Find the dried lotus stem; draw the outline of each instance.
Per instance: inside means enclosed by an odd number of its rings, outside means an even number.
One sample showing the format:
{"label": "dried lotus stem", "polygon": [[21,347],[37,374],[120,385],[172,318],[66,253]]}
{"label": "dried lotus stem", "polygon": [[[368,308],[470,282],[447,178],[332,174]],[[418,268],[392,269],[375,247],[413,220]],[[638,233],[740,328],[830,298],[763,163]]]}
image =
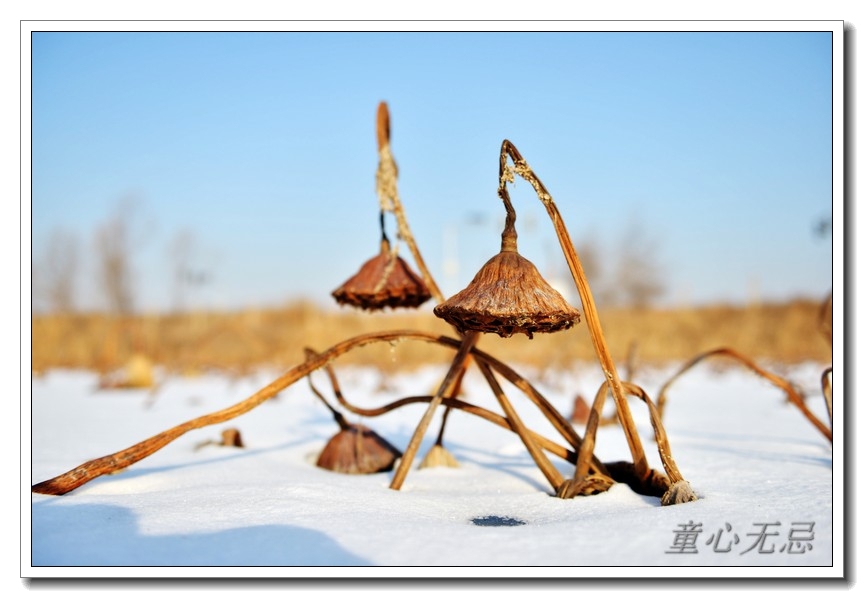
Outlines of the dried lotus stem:
{"label": "dried lotus stem", "polygon": [[[559,434],[577,451],[581,445],[582,440],[562,414],[527,380],[504,363],[475,347],[471,354],[476,363],[486,365],[502,376],[521,391],[530,400],[534,403]],[[328,363],[323,367],[329,377],[334,395],[341,406],[358,415],[372,417],[379,416],[401,406],[414,402],[431,401],[432,397],[426,398],[419,397],[402,399],[383,407],[374,409],[365,409],[354,406],[344,396],[332,365]],[[510,429],[510,424],[501,423],[509,421],[480,408],[472,406],[454,398],[445,398],[441,403],[448,408],[457,408],[485,418]],[[590,472],[609,476],[604,466],[592,453],[590,464]],[[459,341],[446,337],[439,337],[434,341],[458,350]],[[541,442],[542,447],[564,458],[562,453],[556,452]],[[412,336],[421,340],[431,340],[426,337]],[[436,442],[440,441],[440,436]]]}
{"label": "dried lotus stem", "polygon": [[563,477],[551,463],[535,442],[508,399],[487,363],[480,363],[478,365],[496,397],[512,427],[520,438],[531,456],[541,471],[555,490],[559,488],[563,481]]}
{"label": "dried lotus stem", "polygon": [[827,341],[829,345],[833,348],[833,323],[832,319],[833,299],[833,293],[828,295],[821,305],[819,315],[819,328],[824,337]]}
{"label": "dried lotus stem", "polygon": [[382,211],[391,211],[396,219],[400,237],[406,242],[424,281],[433,297],[439,302],[443,301],[443,295],[431,275],[419,250],[408,223],[397,189],[398,169],[390,148],[390,117],[386,102],[379,102],[377,117],[377,135],[379,158],[379,164],[376,176],[376,188]]}
{"label": "dried lotus stem", "polygon": [[[391,136],[390,116],[388,106],[383,100],[378,106],[376,124],[377,141],[379,156],[379,163],[376,175],[376,188],[382,212],[389,211],[394,214],[397,224],[399,236],[405,241],[413,257],[421,276],[433,298],[439,303],[444,302],[444,297],[423,259],[410,228],[397,188],[398,169],[390,147]],[[454,396],[458,393],[464,374],[464,369],[453,381],[452,388],[447,390],[449,395]],[[443,446],[443,436],[448,414],[446,410],[439,431],[437,445]]]}
{"label": "dried lotus stem", "polygon": [[[502,244],[511,238],[515,241],[515,215],[506,185],[508,181],[513,182],[516,173],[531,184],[550,217],[561,247],[579,293],[591,339],[602,370],[611,390],[630,451],[633,457],[634,466],[638,475],[647,476],[651,473],[625,396],[623,387],[605,340],[597,311],[589,285],[577,253],[558,209],[548,191],[512,143],[505,139],[501,148],[499,170],[499,183],[498,194],[504,203],[506,212],[505,229],[502,235]],[[508,155],[513,161],[512,168],[507,165]]]}
{"label": "dried lotus stem", "polygon": [[[490,362],[501,369],[502,375],[514,384],[518,384],[530,399],[537,404],[552,423],[576,447],[580,446],[578,436],[571,430],[569,435],[561,427],[562,416],[537,392],[533,388],[519,376],[501,364],[482,353],[474,350],[475,361],[480,368],[505,411],[506,418],[502,418],[484,409],[450,398],[443,399],[441,403],[449,409],[444,413],[445,418],[450,408],[456,408],[484,418],[517,433],[520,437],[534,460],[554,489],[558,488],[563,480],[561,476],[539,449],[544,449],[576,465],[576,454],[562,448],[524,426],[494,376]],[[364,416],[378,416],[410,403],[423,401],[431,402],[435,397],[408,397],[376,409],[361,409],[350,404],[344,396],[331,363],[323,367],[330,379],[334,394],[341,405],[356,414]],[[590,475],[600,480],[611,480],[607,469],[591,455]],[[440,435],[430,454],[435,458],[442,458],[450,466],[447,455],[440,456],[440,452],[433,452],[436,446],[440,446]]]}
{"label": "dried lotus stem", "polygon": [[388,342],[410,337],[436,342],[439,336],[407,331],[394,331],[361,335],[344,341],[292,368],[275,380],[246,399],[232,406],[185,422],[120,451],[106,456],[88,461],[63,474],[33,485],[31,492],[53,495],[65,494],[100,476],[122,470],[154,453],[189,431],[224,422],[239,416],[272,398],[287,387],[336,358],[355,348],[377,342]]}
{"label": "dried lotus stem", "polygon": [[[398,330],[356,336],[343,341],[323,352],[310,357],[246,399],[228,408],[193,419],[162,432],[118,452],[88,461],[63,474],[31,486],[31,492],[52,495],[63,495],[76,489],[98,477],[118,472],[151,455],[189,431],[224,422],[239,416],[274,397],[290,385],[352,350],[369,344],[409,339],[439,344],[455,348],[460,347],[460,341],[449,337],[411,330]],[[511,424],[499,415],[451,398],[445,398],[442,402],[447,408],[456,408],[481,417],[502,427],[513,430]],[[491,365],[494,369],[523,390],[527,388],[533,390],[528,383],[506,366],[487,355],[475,349],[473,354]],[[546,450],[571,462],[575,462],[576,454],[531,431],[536,442]],[[411,402],[432,402],[436,397],[421,397],[399,401],[374,413],[370,410],[366,412],[345,406],[356,413],[372,415],[379,414]],[[607,475],[605,466],[592,455],[591,467],[601,475]],[[578,448],[578,439],[571,427],[571,435],[568,440]],[[336,394],[342,403],[341,393]],[[577,443],[571,442],[575,435]],[[540,395],[534,390],[535,398]]]}
{"label": "dried lotus stem", "polygon": [[[332,414],[337,424],[341,430],[347,430],[350,425],[342,414],[332,406],[314,384],[312,377],[312,372],[306,377],[310,389]],[[308,347],[303,350],[307,361],[317,356],[319,354],[314,350]],[[330,368],[329,364],[327,364],[323,367]]]}
{"label": "dried lotus stem", "polygon": [[821,376],[821,385],[827,408],[829,419],[829,421],[833,423],[833,401],[832,380],[831,382],[833,368],[829,367],[824,370]]}
{"label": "dried lotus stem", "polygon": [[462,374],[474,346],[479,338],[479,333],[470,332],[465,335],[448,372],[441,384],[437,392],[417,426],[391,481],[390,488],[396,490],[400,489],[407,475],[417,451],[436,409],[440,405],[445,394],[452,390],[456,382]]}
{"label": "dried lotus stem", "polygon": [[727,357],[737,361],[784,391],[790,403],[794,404],[804,415],[828,440],[832,441],[832,431],[808,409],[801,394],[792,383],[760,367],[756,363],[730,348],[716,348],[702,353],[690,359],[663,385],[658,393],[657,405],[658,411],[662,417],[664,413],[668,388],[672,383],[687,371],[700,362],[710,357],[719,356]]}
{"label": "dried lotus stem", "polygon": [[[698,498],[684,479],[673,458],[667,436],[659,412],[647,394],[641,387],[629,382],[621,382],[627,393],[640,399],[646,404],[654,432],[660,458],[668,479],[652,469],[648,477],[637,475],[626,481],[633,489],[641,494],[661,496],[661,504],[665,506],[693,501]],[[608,382],[604,381],[595,396],[580,452],[584,451],[587,457],[593,450],[598,426],[601,422],[602,409],[608,394]],[[589,475],[583,459],[577,466],[572,485],[563,487],[563,491],[571,495],[578,495],[583,480]],[[612,474],[617,479],[624,476]],[[618,471],[623,469],[622,465],[617,466]]]}
{"label": "dried lotus stem", "polygon": [[[375,408],[362,408],[349,403],[343,396],[340,401],[346,409],[357,415],[365,417],[375,417],[380,416],[407,405],[422,403],[430,403],[435,397],[431,395],[405,397]],[[507,418],[481,407],[453,398],[443,398],[441,404],[449,409],[455,409],[478,417],[507,430],[515,432],[513,425]],[[545,450],[575,465],[578,457],[576,452],[561,446],[545,437],[529,429],[528,433],[536,444]],[[605,466],[595,461],[592,465],[591,473],[608,476]]]}

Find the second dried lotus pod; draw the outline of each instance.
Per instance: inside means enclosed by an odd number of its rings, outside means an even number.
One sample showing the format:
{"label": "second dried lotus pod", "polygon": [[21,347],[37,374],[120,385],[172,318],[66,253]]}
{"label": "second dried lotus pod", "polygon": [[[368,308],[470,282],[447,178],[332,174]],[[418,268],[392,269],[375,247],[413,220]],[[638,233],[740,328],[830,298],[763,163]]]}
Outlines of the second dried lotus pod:
{"label": "second dried lotus pod", "polygon": [[338,303],[352,306],[371,311],[402,307],[409,308],[416,308],[431,298],[430,291],[420,276],[416,274],[402,258],[390,250],[390,243],[385,238],[381,243],[381,250],[378,255],[365,262],[358,272],[332,293]]}
{"label": "second dried lotus pod", "polygon": [[392,470],[396,460],[400,458],[402,453],[382,437],[369,428],[360,424],[352,424],[342,423],[340,432],[330,439],[316,461],[318,467],[345,474],[369,474],[383,472]]}
{"label": "second dried lotus pod", "polygon": [[580,313],[568,303],[559,292],[544,280],[535,266],[515,250],[515,242],[511,245],[504,243],[501,251],[484,265],[467,287],[443,303],[434,308],[435,315],[447,321],[461,332],[474,331],[497,334],[505,338],[521,332],[532,338],[534,333],[546,333],[569,329],[580,320]]}

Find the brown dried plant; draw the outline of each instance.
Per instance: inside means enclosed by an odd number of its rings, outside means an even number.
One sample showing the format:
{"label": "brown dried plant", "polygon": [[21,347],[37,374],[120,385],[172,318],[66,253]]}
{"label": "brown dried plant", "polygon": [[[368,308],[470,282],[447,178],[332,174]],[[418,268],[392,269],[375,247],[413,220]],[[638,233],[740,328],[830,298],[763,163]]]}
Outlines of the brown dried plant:
{"label": "brown dried plant", "polygon": [[[410,330],[389,331],[360,335],[344,340],[321,352],[308,351],[306,359],[254,394],[233,406],[187,421],[125,449],[85,463],[65,473],[32,486],[32,492],[60,495],[71,491],[97,477],[123,469],[148,456],[189,431],[230,420],[277,396],[284,389],[321,368],[328,372],[338,404],[356,414],[376,417],[411,403],[427,403],[427,408],[395,470],[390,487],[400,489],[437,407],[446,408],[436,447],[440,446],[447,414],[456,409],[508,429],[518,436],[558,497],[567,498],[604,491],[616,482],[624,482],[641,492],[662,496],[661,504],[672,504],[697,498],[674,464],[659,416],[641,389],[620,381],[606,345],[588,284],[573,245],[551,196],[512,144],[505,139],[500,153],[498,194],[507,212],[500,253],[479,274],[467,291],[439,304],[435,314],[452,323],[460,335],[458,339]],[[607,392],[611,392],[634,462],[605,465],[593,453],[596,425],[589,424],[586,439],[581,439],[571,424],[523,377],[502,362],[476,348],[481,334],[492,332],[505,337],[518,333],[555,332],[568,329],[579,321],[579,313],[544,282],[532,264],[517,254],[514,212],[506,186],[516,174],[529,181],[548,212],[579,291],[592,340],[606,379],[591,414],[595,419]],[[434,343],[456,351],[447,373],[433,396],[407,397],[376,409],[360,409],[347,402],[336,380],[331,362],[351,351],[367,345],[409,340]],[[360,462],[360,471],[383,470],[393,464],[398,450],[366,428],[353,426],[318,393],[310,381],[310,385],[334,415],[341,430],[324,450],[328,456],[319,466],[349,472]],[[411,247],[425,283],[435,298],[441,296],[414,244],[395,189],[395,165],[389,150],[389,117],[384,103],[379,106],[378,137],[381,160],[377,180],[383,210],[392,210],[399,222],[400,237]],[[666,475],[650,470],[624,395],[625,391],[638,396],[648,405]],[[539,410],[565,442],[563,446],[527,428],[497,379],[499,375],[511,383]],[[473,362],[479,369],[505,414],[501,416],[457,397],[463,374]],[[369,463],[357,449],[368,442],[384,450],[383,465]],[[565,479],[548,459],[546,452],[575,465],[573,479]],[[505,281],[519,292],[518,298],[506,293],[488,297],[491,280]]]}
{"label": "brown dried plant", "polygon": [[[498,194],[504,203],[507,214],[504,235],[510,235],[515,222],[515,213],[507,189],[507,182],[514,182],[516,173],[531,184],[550,218],[581,299],[586,321],[597,358],[615,402],[616,412],[624,432],[633,460],[634,475],[641,480],[646,480],[654,475],[647,462],[616,367],[607,346],[590,286],[579,258],[563,220],[551,195],[512,143],[505,139],[501,148],[499,164],[499,183]],[[580,453],[580,460],[573,477],[557,488],[557,496],[564,498],[569,498],[583,493],[591,487],[585,475],[585,463],[589,453]],[[696,500],[696,496],[684,478],[677,482],[677,491],[664,496],[663,505]],[[508,158],[513,161],[513,167],[508,166]],[[586,437],[585,443],[594,441]],[[515,240],[515,230],[512,234]]]}
{"label": "brown dried plant", "polygon": [[821,385],[829,417],[829,421],[833,422],[833,392],[832,387],[833,367],[828,367],[823,372],[821,376]]}
{"label": "brown dried plant", "polygon": [[[318,369],[325,368],[336,359],[353,350],[372,344],[411,340],[433,343],[455,349],[465,344],[460,340],[419,331],[397,330],[360,335],[343,341],[291,368],[275,380],[241,402],[218,411],[189,420],[117,452],[88,461],[60,475],[32,486],[32,492],[53,495],[63,495],[76,489],[98,477],[120,471],[149,456],[190,431],[229,421],[278,396],[281,391]],[[547,451],[575,464],[576,455],[573,449],[578,449],[581,440],[566,421],[529,382],[506,365],[487,354],[472,348],[472,359],[481,360],[525,393],[531,401],[536,403],[570,445],[570,450],[531,432],[532,438]],[[479,416],[506,429],[513,429],[513,424],[505,418],[476,406],[449,397],[443,400],[446,406]],[[434,397],[410,397],[376,410],[363,410],[352,408],[352,412],[368,416],[381,415],[407,404],[432,401]],[[592,454],[591,465],[592,474],[604,475],[605,468]],[[342,405],[348,405],[340,391],[337,396]]]}
{"label": "brown dried plant", "polygon": [[[704,360],[714,357],[724,357],[736,361],[782,390],[786,395],[788,401],[801,411],[805,417],[827,440],[832,441],[832,429],[820,420],[807,406],[802,393],[794,384],[778,375],[768,371],[757,364],[752,360],[732,349],[723,347],[714,349],[700,353],[686,362],[663,384],[658,393],[657,408],[661,419],[664,414],[668,391],[671,385],[685,373]],[[830,368],[822,376],[822,383],[829,415],[829,423],[832,419],[830,384],[826,379]]]}
{"label": "brown dried plant", "polygon": [[[326,444],[316,460],[316,465],[321,468],[348,474],[366,474],[390,471],[402,453],[388,441],[366,426],[348,422],[343,415],[330,404],[314,384],[310,373],[307,379],[309,387],[331,413],[340,429]],[[335,392],[339,392],[332,370],[332,366],[328,363],[325,367],[328,371]],[[313,350],[306,347],[305,352],[307,359],[318,354]]]}
{"label": "brown dried plant", "polygon": [[[385,231],[385,214],[392,213],[397,223],[398,238],[405,241],[419,270],[422,281],[416,280],[416,276],[400,258],[395,258],[395,249],[378,279],[373,278],[374,293],[386,292],[389,297],[397,299],[401,307],[417,307],[431,297],[440,303],[444,297],[429,270],[414,238],[398,190],[398,169],[391,147],[391,119],[388,105],[382,101],[378,106],[376,117],[376,136],[379,159],[376,174],[376,192],[379,200],[382,241],[382,255],[390,248]],[[455,458],[443,445],[444,433],[449,412],[449,407],[443,416],[436,442],[432,449],[436,456],[424,458],[423,465],[429,467],[439,462],[452,467],[458,464]],[[447,389],[451,396],[457,396],[467,364],[467,360],[450,380],[451,387]],[[339,293],[347,284],[333,294],[342,303]],[[375,260],[371,260],[364,267],[367,271]],[[391,264],[398,259],[395,267]]]}
{"label": "brown dried plant", "polygon": [[332,293],[338,303],[358,307],[365,310],[376,310],[401,307],[413,308],[421,305],[431,297],[429,290],[420,277],[412,271],[410,267],[391,247],[386,235],[382,240],[379,254],[365,262],[357,273],[351,277]]}

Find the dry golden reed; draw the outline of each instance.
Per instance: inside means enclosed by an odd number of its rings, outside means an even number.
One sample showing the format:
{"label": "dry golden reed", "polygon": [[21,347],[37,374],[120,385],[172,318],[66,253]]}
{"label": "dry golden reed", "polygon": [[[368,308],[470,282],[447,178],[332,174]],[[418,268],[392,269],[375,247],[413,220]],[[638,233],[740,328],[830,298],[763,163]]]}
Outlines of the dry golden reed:
{"label": "dry golden reed", "polygon": [[[424,308],[415,312],[371,313],[345,308],[320,308],[308,302],[297,302],[278,308],[224,312],[202,312],[177,315],[141,315],[120,320],[102,314],[58,315],[34,315],[31,320],[32,370],[35,374],[54,368],[87,369],[101,372],[124,367],[136,353],[148,356],[154,365],[176,374],[192,374],[210,369],[238,375],[263,367],[285,367],[303,358],[303,346],[328,347],[349,336],[382,330],[415,329],[453,336],[452,328]],[[611,353],[622,362],[635,345],[635,364],[652,365],[683,361],[703,351],[723,346],[731,347],[758,361],[789,365],[810,361],[831,364],[831,347],[819,341],[819,301],[802,301],[754,306],[722,305],[682,309],[604,308],[604,329]],[[555,370],[594,359],[586,329],[576,326],[570,330],[544,338],[542,344],[518,335],[506,340],[486,334],[479,346],[509,363]],[[400,343],[393,346],[363,348],[343,357],[340,363],[377,366],[384,370],[409,369],[445,362],[452,356],[437,346],[413,343]]]}

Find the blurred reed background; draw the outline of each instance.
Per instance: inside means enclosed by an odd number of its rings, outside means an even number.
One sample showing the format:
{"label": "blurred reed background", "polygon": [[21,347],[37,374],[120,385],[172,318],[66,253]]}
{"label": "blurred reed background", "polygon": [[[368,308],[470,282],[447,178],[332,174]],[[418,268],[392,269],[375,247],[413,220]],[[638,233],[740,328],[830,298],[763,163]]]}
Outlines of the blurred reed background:
{"label": "blurred reed background", "polygon": [[[305,346],[320,351],[357,334],[409,328],[455,337],[454,330],[428,310],[369,313],[351,309],[326,310],[307,302],[294,302],[280,308],[218,312],[195,311],[181,314],[108,315],[101,313],[39,314],[32,315],[32,371],[35,376],[53,368],[81,368],[106,374],[126,366],[133,359],[183,376],[214,370],[237,376],[264,367],[288,368],[303,361]],[[620,368],[630,365],[659,365],[680,362],[706,350],[726,346],[764,363],[792,365],[806,361],[831,362],[832,352],[824,331],[830,331],[830,311],[826,312],[827,303],[801,300],[784,303],[743,306],[722,305],[681,309],[609,308],[599,314],[610,349]],[[553,335],[537,335],[530,340],[520,334],[507,340],[485,334],[478,347],[511,364],[556,370],[596,359],[584,322],[568,331]],[[428,364],[446,364],[452,357],[447,349],[426,343],[406,341],[395,345],[375,345],[355,350],[339,359],[339,363],[376,366],[384,371],[409,370]]]}

